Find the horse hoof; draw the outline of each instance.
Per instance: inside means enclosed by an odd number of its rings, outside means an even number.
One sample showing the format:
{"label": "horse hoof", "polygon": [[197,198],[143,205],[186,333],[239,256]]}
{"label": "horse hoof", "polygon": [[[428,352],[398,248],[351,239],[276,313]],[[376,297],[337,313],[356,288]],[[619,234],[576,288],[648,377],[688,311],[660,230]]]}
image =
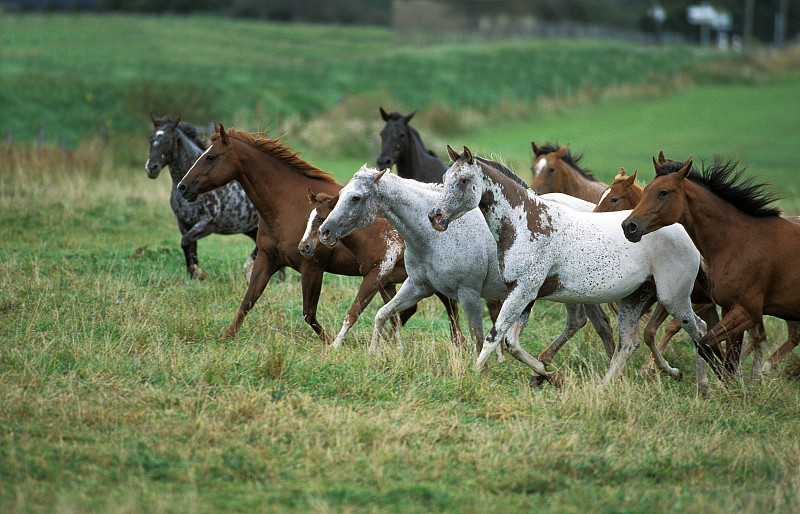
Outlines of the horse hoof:
{"label": "horse hoof", "polygon": [[559,372],[553,371],[549,377],[545,377],[551,385],[558,389],[561,389],[563,385],[563,377]]}
{"label": "horse hoof", "polygon": [[545,376],[532,373],[529,382],[529,386],[533,388],[537,388],[542,387],[546,380]]}
{"label": "horse hoof", "polygon": [[196,265],[192,265],[189,270],[191,277],[200,281],[205,280],[206,276],[206,273]]}

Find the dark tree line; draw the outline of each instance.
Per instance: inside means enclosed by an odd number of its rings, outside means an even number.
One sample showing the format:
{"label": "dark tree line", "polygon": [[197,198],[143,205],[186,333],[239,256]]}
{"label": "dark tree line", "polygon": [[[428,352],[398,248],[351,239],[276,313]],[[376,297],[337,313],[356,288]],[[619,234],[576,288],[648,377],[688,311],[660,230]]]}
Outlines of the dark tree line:
{"label": "dark tree line", "polygon": [[[277,21],[349,24],[391,25],[392,0],[230,0],[225,3],[209,0],[0,0],[0,5],[28,9],[96,9],[102,11],[158,13],[212,13],[234,17],[265,19]],[[698,39],[699,28],[686,22],[687,6],[699,4],[702,0],[518,0],[511,2],[485,2],[486,6],[503,4],[513,6],[515,11],[533,14],[541,20],[570,20],[584,23],[642,29],[648,31],[656,31],[655,23],[647,14],[648,9],[658,2],[668,14],[662,28],[667,31],[682,34],[690,39]],[[800,0],[707,0],[716,8],[729,12],[733,19],[732,33],[743,34],[749,29],[754,39],[772,43],[774,37],[776,13],[785,12],[785,35],[788,40],[797,39],[800,32]],[[458,4],[464,0],[441,0]],[[481,4],[472,0],[471,5]]]}

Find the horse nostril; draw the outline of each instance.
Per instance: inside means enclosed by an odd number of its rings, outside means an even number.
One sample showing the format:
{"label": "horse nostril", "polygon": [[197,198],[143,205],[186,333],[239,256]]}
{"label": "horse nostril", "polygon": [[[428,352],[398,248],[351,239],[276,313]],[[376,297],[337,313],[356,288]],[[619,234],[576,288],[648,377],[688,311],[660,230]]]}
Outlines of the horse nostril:
{"label": "horse nostril", "polygon": [[633,222],[629,222],[626,227],[629,233],[633,234],[634,233],[638,230],[638,228],[637,224]]}
{"label": "horse nostril", "polygon": [[177,186],[177,188],[180,192],[184,192],[186,189],[187,188],[185,184],[181,183]]}

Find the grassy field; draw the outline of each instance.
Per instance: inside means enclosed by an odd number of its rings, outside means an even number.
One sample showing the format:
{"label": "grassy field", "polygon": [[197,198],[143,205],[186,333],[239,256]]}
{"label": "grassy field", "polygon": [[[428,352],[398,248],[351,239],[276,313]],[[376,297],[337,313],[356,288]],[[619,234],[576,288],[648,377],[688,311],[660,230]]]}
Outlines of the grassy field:
{"label": "grassy field", "polygon": [[[638,374],[646,352],[637,350],[624,380],[602,391],[597,386],[608,366],[594,331],[584,328],[559,354],[553,366],[565,375],[564,390],[528,388],[526,368],[514,361],[492,365],[487,373],[475,374],[472,356],[450,346],[446,321],[437,302],[426,301],[404,331],[404,351],[388,343],[378,355],[365,351],[377,305],[371,305],[339,351],[328,351],[302,321],[299,276],[291,271],[285,284],[271,284],[233,341],[220,341],[247,287],[242,265],[252,247],[245,236],[212,236],[199,242],[200,261],[209,278],[202,283],[187,279],[173,214],[168,207],[169,180],[144,178],[145,138],[120,131],[107,143],[84,137],[74,150],[34,149],[28,144],[0,144],[0,364],[0,512],[216,512],[220,511],[417,512],[537,511],[546,512],[797,512],[800,508],[800,385],[780,372],[755,384],[745,381],[724,388],[712,377],[713,397],[703,400],[695,395],[692,344],[680,335],[665,356],[686,374],[684,382]],[[800,201],[793,169],[800,76],[771,73],[745,84],[647,84],[613,87],[587,99],[582,94],[536,100],[529,115],[461,117],[456,129],[434,129],[453,112],[434,105],[417,116],[433,146],[467,144],[480,153],[497,153],[521,171],[529,165],[529,140],[558,140],[586,153],[585,162],[607,181],[620,166],[649,172],[651,154],[710,156],[717,153],[740,158],[784,195],[781,205],[796,214]],[[326,329],[336,330],[354,295],[358,281],[330,275],[325,279],[319,317]],[[535,354],[559,333],[565,316],[562,305],[541,303],[523,335],[523,345]],[[286,136],[310,161],[333,171],[342,182],[364,161],[375,158],[331,154],[324,144],[305,146],[299,133]],[[205,35],[212,27],[209,19],[133,19],[129,33],[164,20]],[[325,126],[364,102],[345,99],[308,125]],[[314,28],[357,54],[356,30]],[[769,318],[770,350],[785,339],[785,325]],[[10,51],[5,27],[3,53],[38,52],[34,41]],[[22,17],[28,22],[52,23],[52,18]],[[260,34],[260,25],[236,24]],[[563,42],[567,50],[588,43]]]}

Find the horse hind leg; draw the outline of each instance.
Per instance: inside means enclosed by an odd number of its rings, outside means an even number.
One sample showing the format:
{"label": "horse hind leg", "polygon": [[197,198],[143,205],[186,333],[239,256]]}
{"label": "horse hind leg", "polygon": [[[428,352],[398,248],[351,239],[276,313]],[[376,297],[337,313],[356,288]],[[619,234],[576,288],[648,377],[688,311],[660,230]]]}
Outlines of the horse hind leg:
{"label": "horse hind leg", "polygon": [[443,304],[447,314],[451,339],[452,343],[456,346],[462,347],[467,345],[467,342],[459,326],[459,304],[457,300],[454,300],[441,293],[437,292],[435,294]]}
{"label": "horse hind leg", "polygon": [[[643,332],[643,338],[648,348],[652,348],[655,343],[655,338],[658,329],[668,317],[668,313],[661,303],[657,303]],[[656,347],[659,353],[663,352],[664,348],[671,337],[680,330],[680,325],[673,320],[665,329],[664,335]],[[640,369],[640,373],[648,375],[655,371],[655,358],[652,351]]]}
{"label": "horse hind leg", "polygon": [[585,314],[601,339],[607,356],[610,362],[616,349],[616,345],[609,318],[601,304],[587,304],[583,306]]}
{"label": "horse hind leg", "polygon": [[762,373],[769,373],[796,347],[800,344],[800,322],[796,321],[786,321],[787,327],[787,340],[772,354],[767,359],[762,368]]}
{"label": "horse hind leg", "polygon": [[644,313],[655,301],[655,295],[652,287],[649,283],[645,283],[635,292],[619,301],[618,323],[619,337],[619,346],[612,359],[608,370],[601,383],[602,387],[617,379],[623,374],[629,359],[633,352],[639,345],[639,336],[638,332],[639,320]]}
{"label": "horse hind leg", "polygon": [[[497,299],[484,299],[492,325],[495,324],[498,316],[503,304],[503,300]],[[507,350],[507,346],[504,338],[496,350],[497,358],[498,363],[504,362],[505,358],[504,354]],[[481,338],[480,347],[478,350],[480,352],[483,342]]]}

